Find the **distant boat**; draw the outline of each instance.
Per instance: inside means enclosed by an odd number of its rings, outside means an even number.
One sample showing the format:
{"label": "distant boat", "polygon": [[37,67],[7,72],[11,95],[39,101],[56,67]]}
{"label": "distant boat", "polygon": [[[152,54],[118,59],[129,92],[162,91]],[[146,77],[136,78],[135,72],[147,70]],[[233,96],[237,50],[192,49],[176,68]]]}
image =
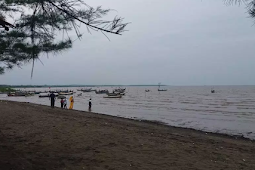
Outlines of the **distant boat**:
{"label": "distant boat", "polygon": [[90,89],[84,89],[80,91],[84,92],[92,92],[92,90]]}
{"label": "distant boat", "polygon": [[158,89],[158,91],[167,91],[167,89]]}
{"label": "distant boat", "polygon": [[91,88],[87,89],[82,89],[84,88],[80,89],[77,89],[77,91],[88,92],[92,92],[92,89]]}
{"label": "distant boat", "polygon": [[117,95],[115,96],[104,96],[104,98],[122,98],[122,95]]}
{"label": "distant boat", "polygon": [[70,92],[74,93],[74,91],[70,90],[57,90],[53,91],[45,91],[48,93],[72,93]]}
{"label": "distant boat", "polygon": [[25,97],[27,95],[25,94],[8,94],[8,97]]}
{"label": "distant boat", "polygon": [[73,92],[60,92],[59,95],[73,95]]}
{"label": "distant boat", "polygon": [[158,86],[158,91],[167,91],[167,89],[160,89],[161,83],[159,83]]}
{"label": "distant boat", "polygon": [[[39,95],[39,98],[49,98],[50,96],[50,94],[47,94],[43,95]],[[54,95],[57,97],[60,95],[56,94]]]}
{"label": "distant boat", "polygon": [[117,96],[121,95],[121,96],[125,95],[125,93],[115,92],[111,93],[105,93],[109,96]]}
{"label": "distant boat", "polygon": [[126,88],[121,88],[117,89],[114,89],[114,92],[123,93],[125,92]]}
{"label": "distant boat", "polygon": [[211,93],[215,93],[215,90],[213,89],[211,89]]}
{"label": "distant boat", "polygon": [[39,98],[44,98],[49,97],[49,94],[44,94],[46,95],[39,95]]}
{"label": "distant boat", "polygon": [[145,92],[150,92],[150,90],[145,90]]}
{"label": "distant boat", "polygon": [[61,95],[56,98],[60,99],[65,99],[66,97],[62,95]]}
{"label": "distant boat", "polygon": [[24,97],[33,96],[34,94],[26,92],[12,92],[7,95],[9,97]]}
{"label": "distant boat", "polygon": [[96,89],[95,93],[98,94],[106,94],[110,92],[107,90],[101,90],[97,91]]}

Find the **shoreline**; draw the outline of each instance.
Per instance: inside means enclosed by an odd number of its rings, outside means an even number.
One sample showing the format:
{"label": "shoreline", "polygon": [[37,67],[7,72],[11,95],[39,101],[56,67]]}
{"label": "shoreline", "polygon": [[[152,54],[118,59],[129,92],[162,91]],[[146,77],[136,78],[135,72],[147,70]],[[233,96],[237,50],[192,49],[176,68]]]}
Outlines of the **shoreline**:
{"label": "shoreline", "polygon": [[59,108],[52,109],[48,106],[23,102],[3,101],[1,99],[0,104],[0,165],[1,169],[47,169],[124,169],[197,169],[255,169],[255,162],[254,157],[255,149],[255,145],[254,141],[222,134],[209,133],[192,129],[174,127],[156,122],[146,121],[142,121],[107,115],[75,110],[66,110]]}
{"label": "shoreline", "polygon": [[[218,132],[206,131],[198,129],[186,127],[182,127],[174,126],[168,124],[164,122],[158,121],[135,118],[123,117],[119,116],[115,116],[102,113],[91,112],[87,111],[77,110],[73,109],[73,110],[66,109],[66,110],[71,111],[82,113],[100,115],[112,118],[116,118],[133,121],[140,122],[142,122],[150,124],[163,126],[171,128],[175,128],[181,130],[187,130],[196,132],[204,134],[217,135],[215,136],[225,137],[233,139],[239,139],[251,141],[255,141],[255,139],[249,138],[242,135],[233,135],[231,134]],[[47,105],[33,103],[29,102],[23,102],[4,100],[0,100],[1,103],[2,101],[6,102],[23,103],[33,105],[41,106],[49,108],[51,107]],[[54,108],[61,109],[60,107],[56,106]]]}

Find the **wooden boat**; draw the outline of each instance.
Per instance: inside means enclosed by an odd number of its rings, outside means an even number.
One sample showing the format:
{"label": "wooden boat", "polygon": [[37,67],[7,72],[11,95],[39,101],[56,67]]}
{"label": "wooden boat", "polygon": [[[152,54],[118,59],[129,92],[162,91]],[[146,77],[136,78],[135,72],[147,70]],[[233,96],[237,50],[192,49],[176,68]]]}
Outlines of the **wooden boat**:
{"label": "wooden boat", "polygon": [[46,91],[46,93],[70,93],[75,91],[69,90],[56,90],[54,91]]}
{"label": "wooden boat", "polygon": [[104,98],[122,98],[122,95],[118,95],[116,96],[104,96]]}
{"label": "wooden boat", "polygon": [[85,92],[92,92],[91,89],[83,89],[80,91]]}
{"label": "wooden boat", "polygon": [[125,95],[125,93],[115,92],[111,93],[105,93],[109,96],[116,96],[121,95],[121,96]]}
{"label": "wooden boat", "polygon": [[8,97],[25,97],[27,95],[25,94],[8,94]]}
{"label": "wooden boat", "polygon": [[59,92],[61,93],[57,93],[60,95],[73,95],[73,92]]}
{"label": "wooden boat", "polygon": [[96,89],[95,93],[98,94],[106,94],[110,92],[107,90],[101,90],[97,91]]}
{"label": "wooden boat", "polygon": [[34,95],[34,94],[22,92],[14,92],[10,93],[6,96],[11,97],[25,97]]}
{"label": "wooden boat", "polygon": [[[50,96],[50,94],[47,94],[43,95],[39,95],[39,98],[49,98]],[[56,94],[54,95],[57,97],[60,95]]]}
{"label": "wooden boat", "polygon": [[161,83],[159,83],[158,86],[158,91],[167,91],[167,89],[160,89]]}
{"label": "wooden boat", "polygon": [[87,89],[81,88],[82,89],[77,89],[77,91],[88,92],[92,92],[92,88]]}
{"label": "wooden boat", "polygon": [[39,98],[44,98],[48,97],[49,99],[50,95],[48,94],[46,95],[39,95]]}
{"label": "wooden boat", "polygon": [[120,89],[115,89],[114,92],[123,93],[125,92],[126,88],[125,89],[119,88]]}
{"label": "wooden boat", "polygon": [[61,99],[65,99],[66,97],[62,95],[60,95],[56,98]]}
{"label": "wooden boat", "polygon": [[158,89],[158,91],[167,91],[167,89]]}

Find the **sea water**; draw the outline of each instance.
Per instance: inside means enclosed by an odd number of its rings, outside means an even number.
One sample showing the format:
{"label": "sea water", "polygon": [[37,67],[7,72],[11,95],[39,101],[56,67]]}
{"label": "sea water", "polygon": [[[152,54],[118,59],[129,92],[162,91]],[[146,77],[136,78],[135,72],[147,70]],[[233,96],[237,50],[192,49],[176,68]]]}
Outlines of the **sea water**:
{"label": "sea water", "polygon": [[[211,93],[211,86],[205,86],[182,87],[170,86],[164,86],[168,91],[158,92],[158,87],[134,86],[121,87],[126,89],[126,95],[119,99],[115,99],[103,98],[104,94],[95,94],[95,92],[82,93],[82,96],[76,96],[81,92],[76,90],[80,88],[72,87],[67,89],[77,91],[74,95],[74,109],[79,110],[88,111],[88,104],[90,97],[92,100],[92,112],[135,119],[140,119],[164,122],[165,123],[172,126],[192,128],[199,130],[220,133],[224,133],[232,135],[240,135],[248,138],[255,139],[255,86],[214,86],[215,93]],[[39,95],[35,95],[30,97],[9,97],[5,94],[0,94],[0,100],[7,100],[28,102],[45,105],[50,105],[49,98],[39,98]],[[96,87],[93,89],[108,89],[110,92],[117,87]],[[38,90],[36,91],[50,90],[45,88],[28,88],[23,90]],[[51,88],[51,90],[65,90],[68,88]],[[60,108],[60,101],[59,98],[56,102],[56,106]],[[150,92],[145,92],[146,88],[150,90]]]}

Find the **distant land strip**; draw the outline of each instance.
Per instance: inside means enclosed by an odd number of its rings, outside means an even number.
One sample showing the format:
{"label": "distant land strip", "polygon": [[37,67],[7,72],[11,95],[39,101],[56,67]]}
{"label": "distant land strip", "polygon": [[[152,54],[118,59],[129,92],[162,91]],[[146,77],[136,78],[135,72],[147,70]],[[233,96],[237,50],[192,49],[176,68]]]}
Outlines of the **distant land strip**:
{"label": "distant land strip", "polygon": [[[116,87],[131,86],[159,86],[157,85],[0,85],[0,87],[4,87],[19,88],[41,88],[56,87]],[[168,86],[166,85],[160,85],[163,86]]]}

